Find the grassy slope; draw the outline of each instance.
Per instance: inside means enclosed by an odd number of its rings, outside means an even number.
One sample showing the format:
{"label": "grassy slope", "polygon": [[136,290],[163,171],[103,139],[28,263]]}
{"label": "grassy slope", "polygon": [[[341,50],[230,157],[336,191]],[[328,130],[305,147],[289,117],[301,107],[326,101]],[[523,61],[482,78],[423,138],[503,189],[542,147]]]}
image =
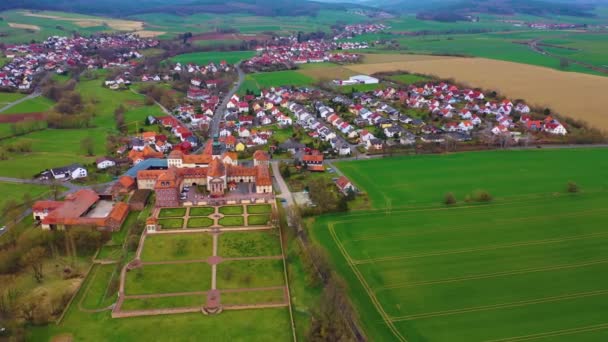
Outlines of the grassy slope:
{"label": "grassy slope", "polygon": [[[602,265],[520,275],[454,284],[412,284],[470,275],[548,267],[600,259],[605,253],[605,229],[601,219],[606,196],[606,184],[593,181],[606,177],[602,168],[586,171],[585,165],[603,157],[603,150],[561,150],[556,151],[512,152],[523,159],[511,159],[508,165],[502,152],[469,153],[456,160],[449,156],[433,156],[395,160],[390,159],[339,165],[341,169],[361,186],[367,186],[375,207],[384,207],[383,194],[394,199],[392,214],[363,212],[322,217],[317,220],[313,234],[316,240],[326,246],[334,262],[349,284],[352,298],[363,318],[363,325],[370,337],[376,340],[392,340],[392,336],[326,229],[328,223],[347,220],[336,225],[337,236],[353,259],[365,260],[389,256],[392,260],[364,262],[358,268],[372,288],[389,315],[399,316],[521,300],[591,290],[594,284],[601,283]],[[527,307],[396,322],[396,327],[411,340],[473,340],[499,338],[596,323],[606,299],[600,295],[595,302],[584,299]],[[432,194],[435,188],[447,185],[464,186],[459,182],[464,177],[474,186],[490,184],[494,186],[497,205],[443,210]],[[499,249],[489,246],[547,239],[567,239],[560,243],[523,245],[512,249]],[[585,193],[573,197],[564,194],[564,179],[572,179],[584,185]],[[568,314],[557,314],[572,306],[585,307],[576,321]],[[402,182],[378,185],[377,179],[394,180],[397,165]],[[416,214],[397,208],[398,203],[411,205]],[[470,254],[446,253],[467,248],[479,251]],[[439,208],[419,211],[414,207],[428,204]],[[543,325],[532,318],[535,314],[544,316]],[[498,175],[492,174],[491,163],[501,170]],[[375,185],[365,174],[377,174]],[[582,334],[578,337],[597,338],[597,334]],[[604,234],[599,237],[578,237],[596,233]],[[555,285],[550,293],[546,291],[548,282]],[[567,283],[567,279],[585,279],[585,281]],[[378,289],[385,285],[398,286],[394,289]],[[461,296],[465,289],[476,296]],[[440,166],[434,163],[442,159],[448,164]],[[377,164],[378,169],[370,170],[371,164]],[[508,325],[495,324],[502,321],[509,321]],[[425,175],[417,173],[423,169],[427,171]],[[359,172],[357,164],[367,173]],[[553,279],[565,279],[555,284]],[[551,195],[560,192],[561,196]]]}
{"label": "grassy slope", "polygon": [[22,202],[22,197],[24,193],[29,193],[32,198],[36,199],[44,196],[49,193],[49,188],[45,186],[39,185],[27,184],[23,184],[0,182],[0,192],[3,196],[0,200],[0,208],[3,208],[6,202],[10,200],[14,200],[18,202]]}
{"label": "grassy slope", "polygon": [[55,103],[51,100],[42,96],[40,96],[35,98],[24,101],[11,107],[4,111],[0,114],[13,114],[26,113],[45,112],[49,110],[53,107]]}

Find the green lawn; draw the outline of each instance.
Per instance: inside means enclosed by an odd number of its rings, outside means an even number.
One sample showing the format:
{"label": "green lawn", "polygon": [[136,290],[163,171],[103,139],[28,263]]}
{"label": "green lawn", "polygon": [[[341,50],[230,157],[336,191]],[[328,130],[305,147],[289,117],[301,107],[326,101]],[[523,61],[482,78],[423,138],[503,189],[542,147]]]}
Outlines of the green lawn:
{"label": "green lawn", "polygon": [[398,75],[393,75],[388,77],[389,79],[399,83],[406,84],[410,85],[409,84],[426,81],[430,79],[429,78],[424,76],[421,76],[413,74],[400,74]]}
{"label": "green lawn", "polygon": [[215,208],[211,207],[191,207],[190,210],[189,215],[192,216],[208,216],[214,213],[215,212]]}
{"label": "green lawn", "polygon": [[53,107],[55,103],[51,100],[47,98],[42,96],[38,96],[38,97],[30,99],[15,105],[6,110],[1,113],[4,114],[13,114],[28,113],[45,112],[49,110]]}
{"label": "green lawn", "polygon": [[[18,93],[0,92],[0,107],[2,107],[8,104],[16,101],[26,96],[25,94]],[[1,63],[0,66],[2,65]]]}
{"label": "green lawn", "polygon": [[212,255],[212,238],[209,234],[201,233],[192,233],[188,234],[167,234],[149,235],[146,237],[144,247],[141,258],[143,262],[150,261],[188,260],[205,259]]}
{"label": "green lawn", "polygon": [[9,200],[13,200],[20,204],[23,203],[23,196],[28,193],[32,199],[40,199],[50,195],[50,188],[46,186],[41,185],[0,182],[0,193],[4,195],[0,199],[0,208],[3,208]]}
{"label": "green lawn", "polygon": [[220,218],[218,223],[223,226],[225,227],[242,226],[244,225],[244,217],[242,216],[226,216],[222,218]]}
{"label": "green lawn", "polygon": [[260,205],[249,205],[247,206],[247,210],[248,214],[262,214],[271,213],[272,209],[271,205],[267,204],[264,204]]}
{"label": "green lawn", "polygon": [[167,218],[165,219],[160,219],[159,218],[158,223],[161,227],[161,229],[175,229],[182,228],[183,226],[184,219],[180,218]]}
{"label": "green lawn", "polygon": [[181,217],[185,216],[186,212],[186,208],[162,208],[159,213],[159,217],[161,218],[168,217]]}
{"label": "green lawn", "polygon": [[304,86],[311,85],[316,81],[312,78],[295,71],[289,70],[287,71],[280,71],[260,73],[256,73],[247,75],[247,79],[252,80],[256,83],[259,89],[281,86]]}
{"label": "green lawn", "polygon": [[91,282],[87,283],[84,289],[86,292],[85,296],[82,302],[82,307],[86,309],[98,309],[107,307],[116,301],[116,293],[107,293],[107,289],[110,281],[113,275],[116,271],[116,265],[95,265],[91,271]]}
{"label": "green lawn", "polygon": [[267,225],[270,219],[270,216],[268,215],[249,215],[247,221],[248,219],[248,225]]}
{"label": "green lawn", "polygon": [[217,289],[252,288],[279,286],[284,285],[283,264],[283,260],[245,260],[243,261],[226,261],[219,264],[217,270]]}
{"label": "green lawn", "polygon": [[102,246],[96,258],[98,260],[119,260],[122,255],[122,245],[105,245],[103,246]]}
{"label": "green lawn", "polygon": [[223,292],[221,295],[221,301],[222,305],[250,305],[254,304],[275,303],[281,303],[285,302],[285,293],[284,289],[277,289],[279,290],[256,291],[234,292]]}
{"label": "green lawn", "polygon": [[377,89],[385,88],[387,86],[386,85],[379,83],[377,84],[361,84],[349,85],[337,87],[337,90],[341,93],[345,94],[353,92],[368,92],[373,91]]}
{"label": "green lawn", "polygon": [[223,233],[219,236],[218,247],[218,255],[224,258],[239,257],[272,256],[281,255],[281,248],[278,233],[274,230],[271,231],[230,232]]}
{"label": "green lawn", "polygon": [[243,214],[243,206],[242,206],[238,205],[240,206],[224,206],[219,208],[219,212],[222,214],[227,215],[239,215]]}
{"label": "green lawn", "polygon": [[255,51],[231,51],[225,52],[213,51],[211,52],[201,52],[189,53],[176,56],[171,58],[171,61],[175,63],[181,63],[183,64],[192,63],[200,65],[204,65],[208,64],[212,62],[218,64],[222,61],[225,61],[230,64],[234,64],[242,60],[249,59],[255,55]]}
{"label": "green lawn", "polygon": [[155,309],[178,308],[201,307],[206,303],[206,295],[187,295],[185,296],[157,297],[158,298],[127,298],[123,303],[121,310],[129,311],[130,310],[146,310]]}
{"label": "green lawn", "polygon": [[206,263],[196,262],[198,263],[156,265],[147,265],[131,271],[127,273],[125,288],[126,295],[145,294],[176,293],[183,292],[206,291],[210,289],[211,283],[211,267]]}
{"label": "green lawn", "polygon": [[[348,284],[351,297],[368,337],[373,340],[395,340],[397,335],[409,341],[443,340],[458,341],[498,340],[537,334],[552,334],[557,331],[572,329],[567,339],[592,342],[599,337],[582,328],[602,323],[608,299],[606,288],[608,231],[604,218],[608,212],[607,170],[603,164],[608,149],[565,149],[538,151],[500,151],[385,159],[339,163],[339,168],[362,189],[368,192],[375,209],[347,214],[326,215],[317,219],[311,232],[314,240],[326,247],[333,264]],[[465,204],[462,199],[472,188],[485,189],[495,196],[493,203],[482,205]],[[453,191],[460,202],[456,206],[447,207],[440,202],[446,191]],[[579,184],[581,193],[566,193],[566,183],[571,180]]]}
{"label": "green lawn", "polygon": [[210,226],[214,223],[213,219],[212,219],[205,217],[197,217],[195,218],[190,218],[187,223],[187,227],[190,228],[205,228]]}

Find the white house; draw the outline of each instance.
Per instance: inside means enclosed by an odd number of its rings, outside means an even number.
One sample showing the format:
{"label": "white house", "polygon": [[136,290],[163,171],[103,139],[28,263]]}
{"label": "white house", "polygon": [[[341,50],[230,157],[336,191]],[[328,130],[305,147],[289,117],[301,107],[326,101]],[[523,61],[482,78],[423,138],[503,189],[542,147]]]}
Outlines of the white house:
{"label": "white house", "polygon": [[116,165],[115,161],[109,158],[107,158],[103,157],[105,158],[100,158],[96,160],[96,164],[98,169],[106,169],[110,167],[112,167]]}
{"label": "white house", "polygon": [[50,171],[54,179],[61,180],[75,179],[87,177],[87,170],[82,165],[78,164],[73,164],[68,166],[58,168],[50,169]]}

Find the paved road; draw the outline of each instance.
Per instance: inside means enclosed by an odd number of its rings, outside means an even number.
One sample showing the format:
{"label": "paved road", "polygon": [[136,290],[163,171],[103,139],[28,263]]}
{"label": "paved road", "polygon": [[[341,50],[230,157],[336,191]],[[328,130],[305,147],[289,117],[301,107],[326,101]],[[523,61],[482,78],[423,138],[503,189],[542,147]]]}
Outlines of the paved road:
{"label": "paved road", "polygon": [[41,95],[41,93],[39,90],[35,90],[34,92],[25,97],[13,102],[8,104],[1,108],[0,107],[0,112],[3,112],[14,106],[18,104],[37,97]]}
{"label": "paved road", "polygon": [[271,164],[273,172],[276,182],[279,187],[281,194],[276,196],[276,197],[285,199],[286,201],[285,206],[288,207],[294,204],[293,196],[282,176],[279,170],[279,161],[272,161]]}
{"label": "paved road", "polygon": [[238,80],[224,97],[221,103],[217,108],[214,114],[211,125],[209,133],[211,137],[212,137],[219,133],[219,124],[225,114],[227,105],[233,95],[237,92],[244,80],[245,74],[241,69],[239,64],[235,64],[235,68],[238,74]]}

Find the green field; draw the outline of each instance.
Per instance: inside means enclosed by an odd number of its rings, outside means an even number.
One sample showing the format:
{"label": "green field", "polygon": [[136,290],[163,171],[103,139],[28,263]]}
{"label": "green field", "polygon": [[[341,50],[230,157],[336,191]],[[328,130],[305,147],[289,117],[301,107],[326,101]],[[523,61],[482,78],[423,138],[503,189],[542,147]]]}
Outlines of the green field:
{"label": "green field", "polygon": [[266,260],[262,259],[260,260],[224,261],[218,265],[218,274],[217,285],[218,289],[255,288],[278,286],[284,286],[283,260]]}
{"label": "green field", "polygon": [[241,257],[274,256],[281,255],[281,250],[279,238],[276,231],[254,231],[248,232],[222,233],[219,238],[218,245],[218,255],[224,258]]}
{"label": "green field", "polygon": [[20,103],[13,106],[2,112],[2,114],[15,114],[28,113],[45,112],[49,110],[54,106],[54,102],[48,98],[41,96],[37,96],[39,97],[32,98]]}
{"label": "green field", "polygon": [[229,227],[242,226],[244,225],[244,217],[242,216],[227,216],[220,218],[218,221],[219,224],[225,227]]}
{"label": "green field", "polygon": [[208,216],[214,213],[215,212],[215,208],[211,207],[191,207],[190,210],[189,215],[192,216]]}
{"label": "green field", "polygon": [[120,310],[130,311],[128,310],[146,310],[155,309],[178,308],[201,307],[206,303],[206,295],[186,295],[184,296],[156,297],[157,298],[126,298]]}
{"label": "green field", "polygon": [[158,216],[162,218],[167,217],[183,217],[186,213],[186,208],[162,208],[160,211]]}
{"label": "green field", "polygon": [[25,193],[28,193],[32,199],[39,199],[48,195],[50,195],[50,191],[49,187],[41,185],[0,182],[0,193],[4,195],[0,199],[0,208],[4,208],[5,204],[10,200],[14,200],[18,203],[23,203],[23,197]]}
{"label": "green field", "polygon": [[247,86],[252,87],[254,82],[258,89],[260,89],[281,86],[304,86],[311,85],[316,81],[312,78],[295,71],[289,70],[287,71],[276,71],[272,72],[248,74],[245,80],[249,82]]}
{"label": "green field", "polygon": [[115,293],[107,293],[107,289],[111,278],[116,271],[116,265],[94,265],[90,275],[93,281],[88,283],[85,289],[86,293],[81,304],[84,309],[98,309],[107,307],[115,301],[116,295]]}
{"label": "green field", "polygon": [[164,219],[160,219],[159,218],[158,223],[161,227],[161,229],[178,229],[183,228],[183,225],[184,219],[180,218],[166,218]]}
{"label": "green field", "polygon": [[174,293],[183,292],[206,291],[210,289],[211,281],[211,266],[206,263],[199,262],[197,263],[175,264],[145,265],[140,268],[131,271],[127,273],[125,285],[125,292],[127,295],[148,294]]}
{"label": "green field", "polygon": [[193,233],[191,234],[166,234],[150,235],[146,237],[144,246],[141,257],[142,261],[190,260],[194,260],[205,259],[212,255],[212,237],[204,233]]}
{"label": "green field", "polygon": [[[25,94],[17,93],[0,92],[0,107],[2,107],[8,104],[16,101],[26,96]],[[1,62],[0,65],[2,65]]]}
{"label": "green field", "polygon": [[247,210],[248,214],[263,214],[270,213],[272,209],[271,205],[266,204],[263,204],[259,205],[249,205],[247,206]]}
{"label": "green field", "polygon": [[203,52],[189,53],[176,56],[171,58],[171,62],[184,64],[191,63],[200,65],[204,65],[208,64],[212,62],[218,64],[222,61],[225,61],[230,64],[234,64],[242,60],[248,59],[254,56],[256,52],[250,51],[238,51],[218,52],[215,51],[211,52]]}
{"label": "green field", "polygon": [[205,217],[195,217],[197,218],[192,218],[188,219],[187,226],[189,228],[204,228],[213,225],[214,221],[212,219]]}
{"label": "green field", "polygon": [[267,225],[270,220],[270,216],[268,215],[251,215],[247,217],[248,225]]}
{"label": "green field", "polygon": [[219,212],[222,214],[227,215],[238,215],[243,214],[243,206],[239,206],[224,206],[219,208]]}
{"label": "green field", "polygon": [[393,81],[404,84],[409,84],[426,81],[430,79],[429,78],[424,76],[421,76],[413,74],[401,74],[397,75],[389,76],[388,78]]}
{"label": "green field", "polygon": [[[435,156],[422,156],[338,163],[337,167],[370,195],[374,209],[317,218],[312,231],[314,239],[326,247],[334,264],[349,284],[349,292],[370,340],[444,341],[480,341],[540,337],[549,338],[563,336],[568,340],[595,341],[606,335],[608,326],[605,317],[608,295],[605,275],[608,270],[608,232],[605,222],[608,199],[606,159],[608,150],[600,149],[477,152]],[[488,204],[465,203],[461,200],[474,189],[485,189],[493,195],[494,201]],[[453,208],[441,204],[444,193],[453,192],[459,201]],[[574,194],[566,192],[567,181],[577,182],[581,190]]]}

